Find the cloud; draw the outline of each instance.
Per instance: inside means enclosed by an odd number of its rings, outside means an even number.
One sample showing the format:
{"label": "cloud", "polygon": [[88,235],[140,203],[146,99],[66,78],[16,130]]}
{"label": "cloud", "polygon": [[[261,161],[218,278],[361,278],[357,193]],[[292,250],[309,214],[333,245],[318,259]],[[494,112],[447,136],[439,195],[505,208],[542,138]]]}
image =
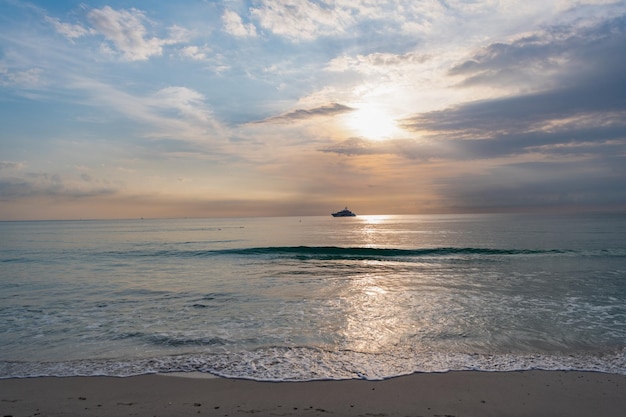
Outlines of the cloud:
{"label": "cloud", "polygon": [[56,174],[40,172],[28,172],[18,176],[14,176],[0,177],[0,200],[7,201],[22,198],[45,197],[81,198],[114,194],[118,191],[116,187],[108,181],[93,178],[84,174],[77,177],[64,177],[60,174]]}
{"label": "cloud", "polygon": [[231,67],[224,55],[218,53],[214,53],[212,49],[206,45],[202,46],[190,45],[180,49],[179,54],[181,57],[195,61],[199,61],[207,64],[206,69],[220,75],[225,72],[231,69]]}
{"label": "cloud", "polygon": [[18,86],[24,88],[36,88],[46,83],[42,78],[43,70],[40,68],[32,68],[24,70],[10,70],[0,64],[0,86]]}
{"label": "cloud", "polygon": [[0,161],[0,170],[11,169],[20,169],[24,168],[24,164],[20,162],[8,161]]}
{"label": "cloud", "polygon": [[[370,160],[396,156],[411,160],[410,165],[393,158],[397,169],[406,171],[400,178],[406,179],[411,173],[423,172],[427,181],[423,187],[433,188],[436,205],[452,211],[469,212],[473,211],[516,210],[534,207],[559,208],[576,206],[585,207],[619,207],[626,199],[623,182],[626,177],[625,150],[626,140],[619,142],[587,143],[561,149],[542,150],[543,156],[532,155],[530,147],[526,149],[527,155],[510,155],[510,149],[494,140],[452,140],[440,141],[409,139],[405,140],[371,141],[359,138],[353,138],[319,149],[322,153],[332,153],[346,157],[342,161],[351,161],[358,165]],[[600,145],[606,149],[600,155]]]}
{"label": "cloud", "polygon": [[[331,1],[299,0],[258,0],[250,10],[251,17],[259,22],[259,27],[295,43],[314,40],[323,37],[339,36],[343,39],[356,39],[360,42],[372,42],[380,45],[380,37],[394,37],[397,42],[414,44],[425,36],[434,40],[447,42],[459,33],[477,38],[504,25],[515,23],[528,19],[536,20],[538,16],[546,16],[546,7],[541,7],[541,14],[532,14],[537,8],[513,8],[506,3],[490,1],[474,2],[432,0],[410,1],[335,0]],[[492,21],[487,25],[477,26],[475,22],[482,22],[487,16],[497,16],[506,20],[503,24]]]}
{"label": "cloud", "polygon": [[207,104],[204,95],[193,89],[180,86],[174,86],[166,87],[149,94],[131,94],[120,89],[115,86],[87,78],[81,77],[68,83],[68,87],[76,90],[85,92],[89,97],[82,103],[102,109],[112,110],[123,117],[138,123],[137,127],[141,137],[155,139],[169,139],[177,141],[215,146],[227,136],[226,128],[217,120],[211,109]]}
{"label": "cloud", "polygon": [[188,120],[195,120],[204,123],[213,123],[213,117],[212,112],[206,108],[203,95],[196,91],[185,87],[173,86],[158,90],[149,100],[150,105],[156,108],[169,109],[173,109],[177,111],[179,116]]}
{"label": "cloud", "polygon": [[[534,207],[555,208],[578,206],[600,207],[623,206],[626,196],[623,185],[623,181],[626,171],[622,168],[615,170],[616,166],[578,161],[564,161],[560,163],[530,162],[495,166],[481,173],[468,173],[452,182],[440,183],[439,193],[449,206],[479,210],[487,208],[496,208],[517,210]],[[623,167],[623,161],[616,164]]]}
{"label": "cloud", "polygon": [[234,36],[239,37],[257,37],[256,27],[252,23],[244,24],[240,16],[235,12],[228,10],[226,10],[222,16],[222,21],[224,26],[224,30],[228,33]]}
{"label": "cloud", "polygon": [[329,117],[354,111],[355,109],[348,106],[337,103],[331,103],[323,106],[310,109],[299,109],[280,115],[271,117],[260,121],[252,122],[253,123],[287,123],[296,120],[303,120],[318,117]]}
{"label": "cloud", "polygon": [[430,58],[430,56],[417,52],[411,52],[403,54],[385,53],[378,52],[365,55],[358,54],[354,57],[345,56],[336,57],[329,62],[326,68],[327,71],[335,72],[354,71],[367,74],[386,72],[390,69],[399,70],[399,67],[404,67],[411,65],[421,64]]}
{"label": "cloud", "polygon": [[53,25],[56,31],[70,40],[82,37],[90,34],[90,31],[82,26],[77,24],[66,23],[62,23],[58,18],[54,18],[47,16],[44,19]]}
{"label": "cloud", "polygon": [[424,134],[444,136],[451,139],[494,139],[514,134],[529,134],[541,133],[548,137],[567,130],[597,128],[598,132],[611,130],[616,127],[624,127],[624,116],[626,112],[626,106],[623,101],[623,95],[618,89],[623,87],[612,83],[604,84],[600,81],[594,85],[584,85],[569,89],[562,89],[539,93],[468,103],[443,110],[424,113],[403,120],[403,127]]}
{"label": "cloud", "polygon": [[251,8],[251,14],[259,21],[260,25],[275,34],[295,42],[312,40],[320,36],[325,36],[342,33],[346,27],[352,23],[351,8],[345,7],[337,7],[331,3],[319,3],[308,0],[261,0],[259,7]]}
{"label": "cloud", "polygon": [[597,142],[601,144],[614,140],[620,141],[626,139],[626,55],[622,52],[626,41],[626,16],[621,16],[607,22],[581,30],[559,31],[559,37],[549,32],[542,38],[527,38],[506,44],[493,44],[476,54],[473,58],[453,67],[450,74],[465,77],[458,88],[471,84],[495,85],[501,82],[497,74],[512,70],[527,71],[536,62],[563,61],[555,66],[557,74],[547,76],[556,82],[546,82],[540,91],[461,104],[447,109],[418,114],[403,121],[403,127],[440,140],[477,140],[474,145],[466,144],[466,149],[484,152],[486,156],[518,152],[547,145],[568,144],[583,142]]}
{"label": "cloud", "polygon": [[[543,89],[581,81],[572,77],[580,77],[587,71],[604,67],[612,58],[606,49],[615,51],[620,48],[618,44],[624,40],[624,15],[588,27],[578,23],[555,26],[526,35],[509,43],[493,43],[480,50],[467,60],[453,66],[449,71],[449,75],[461,77],[460,86],[509,86],[517,84],[522,89]],[[600,62],[594,62],[595,59],[600,59]]]}
{"label": "cloud", "polygon": [[[311,41],[321,37],[337,36],[361,39],[379,35],[406,35],[425,34],[432,30],[433,22],[451,12],[446,3],[434,0],[417,1],[382,1],[378,2],[370,0],[330,1],[295,0],[261,0],[250,11],[252,17],[258,20],[260,26],[279,36],[293,42]],[[485,8],[492,9],[491,1]],[[461,8],[462,4],[456,4],[454,8]]]}
{"label": "cloud", "polygon": [[200,47],[191,45],[193,46],[187,46],[181,49],[180,54],[184,57],[194,60],[199,61],[205,61],[209,59],[208,53],[210,52],[210,48],[206,47]]}
{"label": "cloud", "polygon": [[351,156],[360,155],[373,155],[390,153],[386,145],[381,142],[377,143],[359,138],[351,138],[319,149],[322,152]]}
{"label": "cloud", "polygon": [[[508,43],[494,43],[479,51],[469,59],[452,67],[449,74],[465,77],[461,82],[461,86],[480,85],[485,86],[502,84],[502,78],[506,73],[525,74],[525,78],[536,81],[546,77],[551,84],[542,84],[541,88],[578,84],[582,81],[594,83],[594,78],[600,75],[618,75],[625,64],[624,54],[616,53],[622,49],[626,34],[626,15],[622,14],[615,17],[590,25],[575,23],[550,27]],[[504,81],[513,79],[509,75]]]}
{"label": "cloud", "polygon": [[437,159],[460,159],[460,154],[451,142],[438,142],[413,139],[396,139],[380,141],[374,141],[361,138],[350,138],[345,140],[320,148],[320,152],[349,156],[380,155],[393,155],[410,160],[423,161],[421,162]]}
{"label": "cloud", "polygon": [[150,56],[160,56],[164,46],[182,42],[188,35],[185,29],[175,26],[170,29],[170,38],[149,37],[147,29],[143,22],[149,22],[143,12],[134,8],[129,10],[114,10],[110,6],[106,6],[101,9],[93,9],[88,14],[88,18],[95,31],[101,34],[114,45],[126,60],[133,61],[147,60]]}
{"label": "cloud", "polygon": [[[0,63],[0,85],[7,86],[5,142],[12,147],[5,156],[27,154],[26,143],[37,143],[58,153],[45,159],[35,151],[27,162],[49,173],[37,175],[10,161],[0,163],[1,195],[88,195],[108,188],[97,176],[125,179],[124,192],[202,195],[208,200],[267,193],[298,199],[314,189],[316,202],[347,196],[386,205],[397,198],[438,204],[440,195],[451,206],[499,204],[498,193],[519,201],[550,201],[601,198],[582,189],[584,184],[600,192],[605,183],[616,187],[625,176],[626,136],[624,24],[616,5],[592,6],[562,2],[546,4],[533,0],[515,8],[505,2],[328,0],[240,0],[223,3],[199,2],[179,7],[132,9],[130,5],[79,6],[50,18],[45,10],[6,16],[1,36],[6,43]],[[381,121],[402,121],[405,131],[398,128],[384,140],[366,140],[361,116],[376,108]],[[14,94],[30,97],[15,107]],[[99,50],[115,62],[92,56]],[[83,164],[84,168],[68,174],[66,168]],[[144,61],[167,55],[167,66],[163,60]],[[194,179],[183,184],[177,178]]]}

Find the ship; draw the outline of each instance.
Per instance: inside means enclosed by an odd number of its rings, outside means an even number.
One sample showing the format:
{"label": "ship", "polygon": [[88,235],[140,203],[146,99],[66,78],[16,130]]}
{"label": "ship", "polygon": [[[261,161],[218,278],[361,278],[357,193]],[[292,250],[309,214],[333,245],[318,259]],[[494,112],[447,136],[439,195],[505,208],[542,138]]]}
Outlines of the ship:
{"label": "ship", "polygon": [[333,217],[354,217],[357,215],[351,211],[346,207],[343,210],[333,213],[332,214]]}

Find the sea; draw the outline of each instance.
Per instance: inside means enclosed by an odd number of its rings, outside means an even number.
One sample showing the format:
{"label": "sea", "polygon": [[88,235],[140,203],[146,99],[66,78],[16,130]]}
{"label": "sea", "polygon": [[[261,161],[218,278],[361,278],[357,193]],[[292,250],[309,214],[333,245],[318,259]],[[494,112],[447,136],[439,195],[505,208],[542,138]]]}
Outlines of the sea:
{"label": "sea", "polygon": [[350,218],[308,217],[47,221],[0,222],[0,378],[102,375],[122,377],[144,374],[186,373],[267,381],[293,381],[357,379],[378,380],[417,372],[551,370],[577,370],[626,375],[626,213],[573,213],[563,214],[374,215]]}

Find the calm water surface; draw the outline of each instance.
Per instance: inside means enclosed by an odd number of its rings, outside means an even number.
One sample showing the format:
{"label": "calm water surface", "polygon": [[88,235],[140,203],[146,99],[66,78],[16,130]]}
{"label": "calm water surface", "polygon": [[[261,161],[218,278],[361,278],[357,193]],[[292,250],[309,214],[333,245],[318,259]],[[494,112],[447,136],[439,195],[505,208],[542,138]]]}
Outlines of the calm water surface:
{"label": "calm water surface", "polygon": [[295,380],[360,378],[377,379],[416,372],[456,370],[578,369],[626,374],[626,214],[579,214],[575,215],[488,215],[315,217],[99,221],[0,222],[0,377],[47,375],[129,375],[157,372],[193,371],[262,380]]}

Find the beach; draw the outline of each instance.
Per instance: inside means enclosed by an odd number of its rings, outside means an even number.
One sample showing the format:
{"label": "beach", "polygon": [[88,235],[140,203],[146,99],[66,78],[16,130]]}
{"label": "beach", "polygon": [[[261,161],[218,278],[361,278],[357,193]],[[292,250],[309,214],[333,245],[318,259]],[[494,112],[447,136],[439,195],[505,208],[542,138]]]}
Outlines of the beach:
{"label": "beach", "polygon": [[123,378],[107,377],[49,377],[0,380],[0,411],[3,416],[188,416],[194,415],[225,416],[260,415],[303,416],[533,416],[621,416],[626,408],[626,375],[567,371],[539,371],[493,372],[460,371],[444,373],[421,373],[378,381],[353,380],[296,382],[262,382],[238,379],[216,378],[199,378],[161,375],[147,375]]}

